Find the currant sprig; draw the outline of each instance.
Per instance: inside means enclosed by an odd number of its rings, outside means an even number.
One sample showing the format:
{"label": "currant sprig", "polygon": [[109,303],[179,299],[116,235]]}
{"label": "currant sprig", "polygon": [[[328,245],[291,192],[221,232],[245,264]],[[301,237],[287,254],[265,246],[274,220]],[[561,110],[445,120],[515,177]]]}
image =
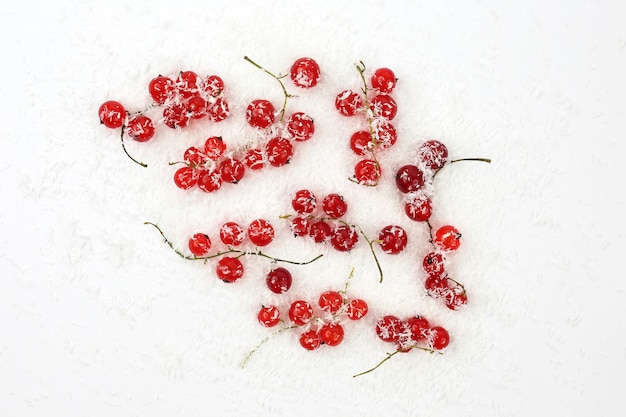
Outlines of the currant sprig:
{"label": "currant sprig", "polygon": [[288,74],[282,74],[284,75],[279,74],[277,75],[257,63],[247,56],[244,56],[244,60],[250,63],[257,68],[260,69],[273,78],[279,83],[282,90],[284,96],[282,108],[279,112],[280,116],[279,118],[279,122],[282,122],[285,114],[288,98],[296,97],[288,92],[282,80],[284,78],[288,76]]}

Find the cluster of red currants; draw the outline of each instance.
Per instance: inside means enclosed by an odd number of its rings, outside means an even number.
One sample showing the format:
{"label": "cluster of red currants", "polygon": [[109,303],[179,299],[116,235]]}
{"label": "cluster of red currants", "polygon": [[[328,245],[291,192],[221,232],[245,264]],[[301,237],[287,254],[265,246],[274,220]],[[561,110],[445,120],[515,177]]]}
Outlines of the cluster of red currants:
{"label": "cluster of red currants", "polygon": [[319,207],[317,198],[309,189],[301,189],[296,192],[292,199],[292,207],[297,212],[296,216],[286,215],[281,217],[290,219],[290,228],[295,236],[303,236],[311,238],[316,243],[330,242],[333,248],[342,252],[349,252],[358,243],[359,237],[356,227],[343,220],[343,216],[347,213],[348,205],[343,196],[336,193],[330,193],[323,198]]}
{"label": "cluster of red currants", "polygon": [[322,345],[337,346],[343,341],[345,333],[344,331],[345,319],[352,320],[358,320],[364,317],[368,312],[368,304],[360,298],[349,298],[344,291],[329,290],[322,293],[319,297],[316,305],[302,299],[291,302],[287,310],[288,322],[283,321],[280,306],[272,305],[262,306],[258,313],[257,317],[260,324],[266,327],[273,327],[282,322],[286,326],[282,329],[297,329],[301,332],[299,339],[300,345],[307,350],[315,350]]}
{"label": "cluster of red currants", "polygon": [[[395,87],[397,82],[394,72],[388,68],[380,68],[374,71],[368,84],[365,77],[365,67],[362,62],[356,66],[363,81],[363,87],[361,92],[356,92],[350,89],[343,90],[335,97],[335,107],[340,114],[351,117],[360,114],[364,115],[367,122],[366,128],[353,133],[350,139],[350,147],[355,154],[360,157],[354,168],[354,176],[352,180],[360,184],[371,186],[377,185],[382,172],[376,153],[378,150],[387,149],[397,142],[397,132],[395,127],[391,122],[397,114],[397,103],[391,94]],[[375,93],[374,97],[370,98],[369,92],[373,90]]]}
{"label": "cluster of red currants", "polygon": [[407,352],[415,348],[435,350],[441,350],[447,347],[450,339],[448,331],[444,328],[440,326],[431,326],[429,322],[425,317],[417,315],[403,320],[394,315],[386,315],[377,320],[376,326],[376,333],[381,340],[395,344],[397,350],[401,352]]}

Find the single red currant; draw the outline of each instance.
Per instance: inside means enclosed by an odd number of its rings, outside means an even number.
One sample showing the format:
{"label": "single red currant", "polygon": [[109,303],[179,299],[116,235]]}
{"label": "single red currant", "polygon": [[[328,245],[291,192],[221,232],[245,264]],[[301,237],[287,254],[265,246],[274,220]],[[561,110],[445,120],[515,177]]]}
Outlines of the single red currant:
{"label": "single red currant", "polygon": [[287,130],[292,139],[299,141],[306,141],[310,139],[314,133],[315,129],[313,119],[309,116],[302,112],[296,112],[289,117],[287,121]]}
{"label": "single red currant", "polygon": [[347,317],[351,320],[359,320],[367,314],[368,310],[368,305],[364,300],[360,299],[352,299],[347,305],[346,313]]}
{"label": "single red currant", "polygon": [[376,186],[381,175],[381,168],[379,164],[375,160],[371,159],[365,159],[360,161],[355,165],[354,172],[354,176],[356,181],[360,184],[368,186]]}
{"label": "single red currant", "polygon": [[411,337],[414,341],[421,341],[426,339],[428,335],[430,329],[430,325],[427,319],[423,317],[419,316],[408,318],[407,323],[410,331]]}
{"label": "single red currant", "polygon": [[207,138],[204,145],[204,151],[207,157],[213,160],[217,160],[222,157],[225,152],[227,148],[226,144],[220,136],[212,136]]}
{"label": "single red currant", "polygon": [[219,122],[226,119],[230,113],[228,102],[222,97],[218,97],[212,102],[207,103],[206,114],[209,119],[215,122]]}
{"label": "single red currant", "polygon": [[285,268],[281,267],[277,267],[268,273],[266,277],[266,282],[267,286],[273,293],[280,294],[287,292],[291,288],[292,282],[292,276],[290,272]]}
{"label": "single red currant", "polygon": [[358,241],[358,234],[356,230],[352,227],[348,225],[342,224],[335,228],[332,235],[330,239],[331,244],[333,248],[339,251],[346,252],[352,250]]}
{"label": "single red currant", "polygon": [[311,222],[309,218],[305,217],[295,216],[290,221],[290,229],[296,237],[301,236],[305,236],[309,235],[310,230],[311,226]]}
{"label": "single red currant", "polygon": [[322,209],[329,217],[334,218],[339,218],[346,214],[348,207],[347,203],[342,196],[336,193],[331,193],[324,197],[322,201]]}
{"label": "single red currant", "polygon": [[387,68],[378,68],[374,73],[371,78],[371,87],[381,93],[391,93],[396,86],[397,80],[394,73],[391,69]]}
{"label": "single red currant", "polygon": [[165,107],[163,110],[163,121],[165,125],[171,128],[176,129],[180,129],[185,127],[189,124],[190,117],[185,106],[181,104],[174,103]]}
{"label": "single red currant", "polygon": [[188,245],[189,249],[194,256],[201,257],[207,255],[210,250],[212,245],[209,236],[203,233],[195,233],[189,240]]}
{"label": "single red currant", "polygon": [[229,158],[222,160],[218,168],[221,175],[223,181],[226,182],[235,184],[242,180],[245,174],[245,165],[240,160]]}
{"label": "single red currant", "polygon": [[250,126],[255,128],[262,129],[269,127],[275,121],[275,108],[270,101],[263,99],[256,99],[249,104],[246,110],[246,119]]}
{"label": "single red currant", "polygon": [[396,174],[396,184],[398,189],[403,193],[409,193],[414,192],[420,189],[424,184],[424,174],[418,167],[414,165],[409,164],[403,166],[399,168]]}
{"label": "single red currant", "polygon": [[265,149],[265,153],[268,161],[272,166],[277,167],[283,166],[288,163],[294,152],[294,148],[290,140],[285,138],[276,137],[269,140],[266,144]]}
{"label": "single red currant", "polygon": [[343,303],[343,297],[339,292],[330,290],[332,291],[327,291],[321,294],[318,301],[320,308],[324,311],[328,313],[335,313],[342,307]]}
{"label": "single red currant", "polygon": [[183,156],[183,160],[187,163],[189,167],[196,169],[202,167],[207,161],[206,155],[198,148],[193,146],[186,149]]}
{"label": "single red currant", "polygon": [[163,104],[173,96],[175,91],[175,85],[174,81],[170,78],[165,76],[159,75],[151,80],[149,84],[149,94],[156,104],[161,105]]}
{"label": "single red currant", "polygon": [[419,159],[423,162],[425,166],[433,170],[437,170],[442,168],[448,160],[448,151],[446,146],[442,142],[435,140],[428,140],[419,147],[417,154]]}
{"label": "single red currant", "polygon": [[317,201],[315,196],[310,190],[306,189],[301,189],[296,192],[292,200],[292,206],[295,211],[300,214],[312,214],[317,207]]}
{"label": "single red currant", "polygon": [[353,133],[350,139],[350,147],[356,155],[365,155],[372,151],[372,136],[369,131],[361,130]]}
{"label": "single red currant", "polygon": [[344,337],[344,330],[340,323],[332,322],[330,323],[326,323],[322,325],[318,332],[322,341],[325,345],[332,346],[337,346],[343,341]]}
{"label": "single red currant", "polygon": [[254,244],[258,246],[265,246],[273,241],[275,232],[273,227],[270,222],[264,219],[256,219],[250,223],[247,231],[250,241]]}
{"label": "single red currant", "polygon": [[449,291],[448,282],[447,278],[434,275],[430,275],[425,281],[424,285],[427,292],[431,297],[438,298],[443,296]]}
{"label": "single red currant", "polygon": [[445,267],[445,260],[442,254],[437,252],[430,252],[424,257],[422,265],[426,273],[430,276],[440,276],[444,273]]}
{"label": "single red currant", "polygon": [[386,149],[394,145],[397,141],[397,131],[394,125],[387,120],[381,119],[376,121],[375,126],[375,143],[382,148]]}
{"label": "single red currant", "polygon": [[198,84],[199,80],[198,76],[195,72],[191,71],[181,71],[178,76],[176,80],[176,85],[177,91],[182,97],[187,99],[199,93],[198,92]]}
{"label": "single red currant", "polygon": [[336,96],[335,102],[335,106],[339,113],[345,116],[354,116],[363,109],[363,100],[361,96],[357,93],[353,91],[349,90],[344,90]]}
{"label": "single red currant", "polygon": [[438,248],[443,251],[452,251],[456,250],[460,246],[461,240],[460,241],[461,235],[458,230],[454,227],[450,225],[446,225],[439,228],[435,233],[433,240],[434,245]]}
{"label": "single red currant", "polygon": [[303,88],[310,88],[316,86],[320,78],[320,68],[318,64],[313,58],[304,57],[296,60],[292,65],[290,69],[290,78],[296,86]]}
{"label": "single red currant", "polygon": [[177,187],[184,190],[190,189],[196,185],[198,180],[198,175],[196,171],[190,167],[187,166],[179,168],[175,173],[174,176],[174,182]]}
{"label": "single red currant", "polygon": [[440,326],[435,326],[430,329],[429,336],[430,345],[431,345],[433,349],[438,350],[442,350],[448,346],[450,341],[450,337],[448,331],[444,328]]}
{"label": "single red currant", "polygon": [[262,150],[257,148],[253,148],[248,150],[245,155],[243,159],[244,164],[250,169],[255,171],[262,169],[265,165],[264,157]]}
{"label": "single red currant", "polygon": [[217,191],[221,188],[223,181],[220,172],[217,170],[200,169],[199,171],[198,184],[197,182],[198,187],[203,191],[208,193]]}
{"label": "single red currant", "polygon": [[154,136],[155,130],[154,124],[150,118],[146,116],[142,115],[136,115],[130,117],[128,121],[127,128],[127,132],[130,137],[135,140],[139,142],[144,142],[150,140]]}
{"label": "single red currant", "polygon": [[185,107],[190,118],[194,119],[198,119],[202,118],[206,116],[207,106],[207,102],[200,96],[196,95],[188,99],[185,104]]}
{"label": "single red currant", "polygon": [[117,101],[110,100],[103,103],[99,108],[98,113],[101,123],[105,126],[109,128],[117,128],[121,127],[126,119],[126,111],[122,104]]}
{"label": "single red currant", "polygon": [[298,300],[293,302],[290,306],[289,312],[288,314],[291,321],[295,324],[299,326],[305,325],[310,321],[313,316],[313,310],[311,305],[306,301],[302,300]]}
{"label": "single red currant", "polygon": [[432,202],[430,198],[426,195],[420,194],[411,197],[405,204],[405,212],[408,217],[412,220],[417,221],[427,221],[431,217],[432,213]]}
{"label": "single red currant", "polygon": [[257,320],[258,318],[259,323],[266,327],[273,327],[277,325],[280,321],[280,312],[278,307],[272,305],[270,306],[263,306],[259,311],[257,315]]}
{"label": "single red currant", "polygon": [[210,75],[204,80],[202,88],[206,95],[210,97],[216,97],[220,95],[224,90],[225,86],[222,78],[216,75]]}
{"label": "single red currant", "polygon": [[452,290],[449,295],[445,296],[445,305],[450,309],[455,311],[461,309],[467,302],[467,292],[460,287],[457,287]]}
{"label": "single red currant", "polygon": [[406,232],[402,227],[394,225],[385,226],[380,232],[378,239],[379,239],[381,248],[385,253],[392,254],[397,254],[404,250],[407,244],[408,236]]}
{"label": "single red currant", "polygon": [[301,334],[299,341],[301,346],[306,349],[310,351],[317,349],[321,344],[321,339],[317,331],[311,329]]}
{"label": "single red currant", "polygon": [[238,246],[244,242],[245,236],[245,231],[242,226],[235,222],[229,221],[222,225],[219,231],[220,239],[225,245],[234,246]]}
{"label": "single red currant", "polygon": [[231,283],[234,282],[242,277],[244,272],[244,268],[242,262],[238,258],[225,256],[220,259],[217,264],[216,271],[218,277],[225,282]]}
{"label": "single red currant", "polygon": [[325,242],[330,239],[333,233],[331,226],[326,222],[322,220],[313,222],[310,226],[309,235],[316,243],[321,243]]}
{"label": "single red currant", "polygon": [[377,334],[380,339],[386,342],[394,342],[398,340],[400,336],[403,331],[404,327],[401,320],[394,315],[387,315],[382,317],[377,321],[375,329]]}
{"label": "single red currant", "polygon": [[379,117],[388,120],[393,120],[397,113],[397,102],[390,95],[386,94],[377,94],[371,101],[371,106],[374,117]]}

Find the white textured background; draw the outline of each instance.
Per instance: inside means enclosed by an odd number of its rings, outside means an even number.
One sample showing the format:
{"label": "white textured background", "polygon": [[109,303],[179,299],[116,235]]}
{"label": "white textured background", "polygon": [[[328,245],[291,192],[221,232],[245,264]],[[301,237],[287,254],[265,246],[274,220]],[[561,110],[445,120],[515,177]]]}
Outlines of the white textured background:
{"label": "white textured background", "polygon": [[[389,415],[438,416],[620,416],[626,366],[623,269],[619,261],[624,244],[623,156],[626,84],[626,11],[619,1],[555,1],[395,2],[355,0],[338,2],[236,1],[113,1],[19,2],[0,13],[1,193],[4,197],[0,214],[0,414],[4,416],[250,416]],[[375,190],[347,182],[355,159],[345,145],[359,122],[340,117],[331,105],[336,92],[361,85],[354,64],[362,59],[370,69],[386,65],[396,71],[399,141],[382,159],[391,168],[408,161],[417,143],[428,137],[445,141],[453,157],[492,157],[493,164],[466,163],[447,168],[437,177],[434,224],[453,223],[464,233],[464,243],[453,258],[452,272],[467,288],[471,299],[465,310],[453,313],[423,294],[419,263],[425,249],[423,227],[403,217],[389,168]],[[381,256],[386,280],[379,285],[371,257],[363,243],[349,256],[290,237],[284,224],[276,220],[279,238],[271,247],[272,254],[305,260],[321,252],[327,256],[309,266],[292,268],[294,287],[282,297],[270,295],[261,278],[270,265],[259,259],[246,259],[246,278],[230,286],[217,280],[212,267],[179,259],[143,221],[156,221],[179,247],[198,229],[212,234],[224,220],[249,221],[257,217],[275,218],[289,209],[290,193],[305,186],[322,193],[341,191],[350,203],[349,217],[371,233],[390,222],[405,225],[412,237],[406,252],[396,257]],[[318,123],[315,137],[297,149],[291,165],[250,177],[213,195],[180,191],[172,184],[170,162],[214,131],[234,145],[248,140],[242,111],[252,98],[282,99],[279,84],[241,59],[247,54],[274,72],[286,72],[295,58],[312,55],[323,68],[322,84],[289,102],[288,109],[308,111]],[[145,170],[124,157],[117,133],[98,125],[97,108],[106,99],[119,99],[134,111],[148,104],[147,85],[152,76],[190,69],[202,74],[218,73],[225,81],[233,115],[221,125],[199,124],[180,133],[162,127],[150,143],[128,143],[129,151],[150,165]],[[245,369],[238,368],[244,354],[270,332],[255,323],[259,304],[314,297],[325,289],[341,287],[352,266],[356,272],[349,292],[370,301],[371,315],[346,327],[346,339],[339,347],[307,352],[298,345],[296,333],[283,333],[258,351]],[[376,364],[390,348],[373,334],[374,317],[386,314],[422,314],[449,329],[453,340],[444,356],[415,352],[395,357],[373,373],[356,379],[351,376]]]}

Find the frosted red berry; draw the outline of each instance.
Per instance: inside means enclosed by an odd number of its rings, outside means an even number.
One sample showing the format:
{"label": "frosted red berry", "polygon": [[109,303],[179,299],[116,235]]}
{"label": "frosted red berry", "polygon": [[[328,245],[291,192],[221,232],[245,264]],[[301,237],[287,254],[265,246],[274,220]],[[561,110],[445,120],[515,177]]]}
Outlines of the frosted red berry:
{"label": "frosted red berry", "polygon": [[364,155],[368,154],[372,149],[372,137],[369,131],[362,130],[356,132],[351,135],[350,142],[350,147],[356,155]]}
{"label": "frosted red berry", "polygon": [[424,195],[415,195],[405,202],[405,214],[412,220],[420,222],[427,221],[431,217],[432,213],[432,200],[428,196]]}
{"label": "frosted red berry", "polygon": [[343,297],[339,292],[330,290],[325,292],[321,294],[318,300],[318,304],[322,310],[328,313],[335,313],[342,307],[343,303]]}
{"label": "frosted red berry", "polygon": [[220,95],[224,90],[225,86],[224,82],[222,78],[216,75],[210,75],[205,79],[203,83],[202,88],[206,95],[210,97],[216,97]]}
{"label": "frosted red berry", "polygon": [[325,242],[330,239],[333,233],[332,228],[328,222],[322,220],[313,222],[310,226],[309,231],[309,236],[317,243],[321,243]]}
{"label": "frosted red berry", "polygon": [[339,218],[346,214],[348,207],[347,203],[342,196],[336,193],[332,193],[325,196],[322,201],[322,209],[329,217],[334,218]]}
{"label": "frosted red berry", "polygon": [[411,164],[407,164],[399,168],[396,174],[396,185],[399,190],[403,193],[409,193],[418,191],[424,184],[424,175],[422,171],[416,166]]}
{"label": "frosted red berry", "polygon": [[409,328],[410,334],[411,339],[415,341],[421,341],[426,340],[430,327],[429,321],[425,318],[420,316],[416,316],[410,318],[406,321]]}
{"label": "frosted red berry", "polygon": [[315,129],[314,122],[312,118],[306,114],[302,112],[296,112],[291,115],[287,120],[287,130],[292,139],[299,141],[306,141],[310,139],[314,133]]}
{"label": "frosted red berry", "polygon": [[175,85],[174,81],[170,78],[165,76],[159,75],[151,80],[149,83],[149,94],[156,104],[161,105],[165,103],[169,99],[173,96],[175,89]]}
{"label": "frosted red berry", "polygon": [[207,109],[207,104],[205,100],[200,96],[196,95],[188,99],[186,103],[185,102],[185,107],[190,118],[195,119],[199,119],[205,117]]}
{"label": "frosted red berry", "polygon": [[154,136],[155,130],[154,124],[150,118],[144,115],[135,115],[128,118],[127,129],[127,134],[133,139],[139,142],[144,142],[150,140]]}
{"label": "frosted red berry", "polygon": [[387,120],[381,119],[376,121],[375,128],[375,143],[383,149],[386,149],[394,145],[397,141],[397,131],[394,125]]}
{"label": "frosted red berry", "polygon": [[346,309],[346,313],[347,317],[351,320],[358,320],[364,317],[368,312],[369,308],[367,303],[364,300],[356,298],[358,299],[352,299],[347,305]]}
{"label": "frosted red berry", "polygon": [[433,349],[438,350],[442,350],[448,346],[450,341],[450,337],[448,331],[444,328],[440,326],[435,326],[430,329],[429,336],[429,340],[431,345]]}
{"label": "frosted red berry", "polygon": [[247,232],[248,237],[252,243],[258,246],[265,246],[273,241],[275,232],[273,227],[271,223],[264,219],[256,219],[251,222],[248,227]]}
{"label": "frosted red berry", "polygon": [[362,110],[364,105],[362,97],[357,93],[351,90],[344,90],[336,96],[335,101],[335,106],[339,113],[345,116],[353,116]]}
{"label": "frosted red berry", "polygon": [[407,233],[401,226],[393,225],[386,225],[379,233],[378,239],[382,250],[386,253],[391,254],[397,254],[403,251],[407,245],[408,237]]}
{"label": "frosted red berry", "polygon": [[318,332],[321,339],[324,344],[330,346],[337,346],[343,341],[344,337],[344,330],[341,324],[334,322],[326,323],[322,325]]}
{"label": "frosted red berry", "polygon": [[124,107],[121,103],[117,101],[110,100],[101,104],[98,110],[99,119],[103,125],[109,128],[117,128],[121,127],[126,119],[126,111]]}
{"label": "frosted red berry", "polygon": [[290,229],[295,236],[308,236],[310,231],[311,225],[311,220],[306,217],[295,216],[290,221]]}
{"label": "frosted red berry", "polygon": [[313,310],[311,305],[306,301],[302,300],[298,300],[293,302],[290,306],[288,314],[291,321],[295,324],[299,326],[305,325],[310,321],[313,316]]}
{"label": "frosted red berry", "polygon": [[269,140],[266,144],[265,148],[265,152],[267,160],[272,166],[277,167],[283,166],[289,162],[294,152],[294,148],[290,140],[286,138],[276,137]]}
{"label": "frosted red berry", "polygon": [[197,94],[198,94],[198,83],[199,79],[197,74],[193,71],[181,71],[178,76],[176,80],[176,88],[178,93],[184,98],[189,98]]}
{"label": "frosted red berry", "polygon": [[163,121],[165,125],[169,127],[175,129],[179,129],[184,128],[189,124],[190,117],[185,106],[181,104],[175,104],[167,105],[163,110]]}
{"label": "frosted red berry", "polygon": [[376,333],[380,339],[386,342],[394,342],[398,340],[402,332],[404,327],[401,320],[397,316],[393,315],[387,315],[382,317],[377,321],[375,329]]}
{"label": "frosted red berry", "polygon": [[263,99],[258,99],[252,101],[247,107],[245,115],[247,121],[249,125],[255,128],[262,129],[269,127],[275,121],[275,108],[270,101]]}
{"label": "frosted red berry", "polygon": [[320,68],[318,64],[314,59],[307,57],[303,57],[296,60],[292,65],[290,69],[290,78],[296,86],[303,88],[311,88],[317,85],[320,78]]}
{"label": "frosted red berry", "polygon": [[208,102],[206,109],[206,114],[209,119],[215,122],[219,122],[225,120],[229,116],[230,112],[228,103],[225,99],[221,97],[217,97],[214,101]]}
{"label": "frosted red berry", "polygon": [[257,315],[257,320],[258,318],[259,323],[266,327],[273,327],[277,325],[280,321],[281,317],[279,308],[272,305],[270,306],[263,306],[259,311]]}
{"label": "frosted red berry", "polygon": [[373,186],[377,185],[379,179],[382,173],[380,165],[375,160],[371,159],[364,159],[357,162],[354,169],[354,177],[356,181],[360,184],[369,186]]}
{"label": "frosted red berry", "polygon": [[184,190],[190,189],[196,185],[198,180],[198,176],[194,169],[187,166],[179,168],[174,175],[174,182],[177,187]]}
{"label": "frosted red berry", "polygon": [[220,240],[226,245],[231,246],[238,246],[244,242],[245,236],[245,232],[244,228],[235,222],[229,221],[222,225],[219,231]]}
{"label": "frosted red berry", "polygon": [[203,233],[196,233],[189,239],[188,243],[188,247],[192,254],[196,256],[200,257],[204,256],[208,254],[211,248],[212,244],[209,236]]}
{"label": "frosted red berry", "polygon": [[267,274],[266,279],[266,285],[273,293],[280,294],[287,292],[291,288],[292,282],[292,275],[286,268],[282,267],[277,267],[272,270]]}
{"label": "frosted red berry", "polygon": [[397,80],[395,74],[391,69],[383,67],[383,68],[376,69],[370,80],[371,86],[374,89],[382,93],[391,93],[394,89],[397,83]]}
{"label": "frosted red berry", "polygon": [[429,275],[441,276],[444,272],[445,268],[444,258],[441,253],[433,252],[429,252],[424,258],[422,263],[424,271]]}
{"label": "frosted red berry", "polygon": [[358,241],[358,233],[353,227],[348,225],[343,224],[336,227],[331,236],[330,241],[333,248],[339,251],[346,252],[352,250]]}
{"label": "frosted red berry", "polygon": [[452,251],[456,250],[460,246],[461,240],[461,235],[457,229],[453,226],[449,225],[445,225],[436,230],[433,238],[433,242],[436,247],[443,251]]}
{"label": "frosted red berry", "polygon": [[292,199],[292,206],[295,211],[300,214],[310,214],[314,212],[317,207],[317,201],[315,196],[310,190],[306,189],[302,189],[297,191]]}
{"label": "frosted red berry", "polygon": [[211,136],[205,140],[204,147],[204,152],[207,157],[214,160],[218,160],[225,152],[227,148],[226,144],[220,136]]}
{"label": "frosted red berry", "polygon": [[203,169],[199,170],[197,186],[203,191],[209,193],[214,192],[220,189],[222,185],[223,181],[220,172],[217,170]]}
{"label": "frosted red berry", "polygon": [[199,168],[203,166],[207,161],[206,155],[203,151],[196,147],[192,146],[185,150],[183,156],[183,160],[187,163],[189,167],[194,168]]}
{"label": "frosted red berry", "polygon": [[448,159],[448,151],[446,146],[442,142],[435,140],[428,140],[420,146],[417,153],[419,160],[421,160],[425,166],[433,170],[438,170],[444,166]]}
{"label": "frosted red berry", "polygon": [[245,175],[245,165],[240,160],[229,158],[222,160],[218,168],[221,177],[224,182],[235,184],[242,180]]}
{"label": "frosted red berry", "polygon": [[372,111],[374,117],[379,117],[388,120],[393,120],[397,114],[398,108],[397,103],[393,97],[387,94],[378,94],[372,99],[370,104]]}
{"label": "frosted red berry", "polygon": [[222,281],[226,282],[231,283],[236,281],[242,277],[244,273],[244,268],[242,262],[238,258],[225,256],[218,261],[216,269],[216,274]]}
{"label": "frosted red berry", "polygon": [[318,349],[322,342],[320,337],[317,331],[311,329],[301,334],[299,339],[300,345],[304,348],[308,350],[313,350]]}
{"label": "frosted red berry", "polygon": [[249,168],[256,171],[262,169],[265,165],[265,161],[262,149],[254,148],[248,150],[245,155],[243,159],[244,164]]}

